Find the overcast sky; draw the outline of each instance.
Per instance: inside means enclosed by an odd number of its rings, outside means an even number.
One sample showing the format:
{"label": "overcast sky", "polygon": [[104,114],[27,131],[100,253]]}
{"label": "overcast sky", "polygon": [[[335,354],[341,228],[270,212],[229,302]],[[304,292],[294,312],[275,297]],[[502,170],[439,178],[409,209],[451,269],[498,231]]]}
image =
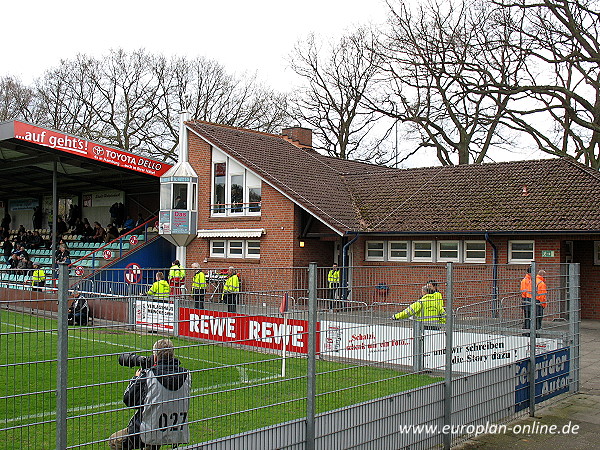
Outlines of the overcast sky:
{"label": "overcast sky", "polygon": [[100,2],[30,0],[22,3],[17,1],[4,2],[1,8],[3,45],[0,61],[0,75],[15,75],[28,84],[47,69],[57,66],[61,59],[72,59],[78,52],[100,57],[111,49],[122,48],[129,51],[143,48],[152,53],[161,53],[167,56],[208,57],[222,64],[232,73],[255,72],[270,87],[281,90],[288,88],[291,79],[286,58],[297,41],[312,32],[328,37],[336,38],[360,25],[385,22],[387,5],[382,0],[222,0],[214,2],[199,0],[168,1],[146,0],[104,0]]}

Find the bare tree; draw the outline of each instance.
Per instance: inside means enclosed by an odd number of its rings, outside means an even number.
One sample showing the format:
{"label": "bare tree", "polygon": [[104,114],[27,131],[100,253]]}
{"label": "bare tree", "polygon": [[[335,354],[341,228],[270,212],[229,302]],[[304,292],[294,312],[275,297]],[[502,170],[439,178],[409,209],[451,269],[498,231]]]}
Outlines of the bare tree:
{"label": "bare tree", "polygon": [[0,78],[0,121],[12,119],[18,119],[30,121],[34,118],[33,106],[33,91],[28,87],[23,85],[20,80],[8,75]]}
{"label": "bare tree", "polygon": [[432,2],[420,4],[413,12],[403,1],[390,6],[389,30],[385,34],[379,49],[382,61],[383,93],[369,100],[373,109],[408,125],[418,143],[410,152],[410,156],[424,148],[434,148],[438,159],[443,165],[480,163],[489,158],[488,149],[510,144],[511,135],[507,134],[502,119],[511,98],[510,94],[496,90],[492,92],[485,87],[498,80],[513,80],[519,77],[523,62],[518,46],[509,45],[520,36],[513,31],[513,19],[504,9],[488,7],[487,2],[478,0],[439,4]]}
{"label": "bare tree", "polygon": [[497,3],[505,8],[523,13],[524,22],[519,31],[529,50],[528,57],[529,61],[527,77],[516,84],[500,86],[504,91],[523,95],[526,102],[519,102],[520,107],[511,109],[509,117],[515,130],[528,132],[541,150],[554,155],[572,157],[596,169],[600,169],[600,3],[596,0],[504,0]]}
{"label": "bare tree", "polygon": [[[338,42],[323,49],[312,34],[303,42],[299,42],[294,49],[290,58],[291,67],[304,83],[293,99],[293,115],[300,124],[311,127],[315,135],[314,147],[325,151],[330,155],[345,159],[375,160],[377,162],[387,162],[379,146],[381,139],[369,142],[378,117],[377,113],[364,107],[364,97],[371,93],[379,64],[379,54],[370,50],[373,46],[373,39],[369,31],[360,29],[352,34],[345,36]],[[384,137],[389,133],[389,129],[383,132]]]}
{"label": "bare tree", "polygon": [[189,107],[194,118],[271,132],[286,122],[286,97],[259,85],[255,77],[236,77],[227,73],[217,62],[200,58],[193,60],[182,58],[168,59],[160,55],[149,54],[142,50],[131,53],[115,50],[98,59],[79,54],[74,60],[62,61],[60,66],[46,72],[36,85],[36,100],[42,115],[38,123],[131,151],[167,161],[174,161],[178,137],[178,112]]}

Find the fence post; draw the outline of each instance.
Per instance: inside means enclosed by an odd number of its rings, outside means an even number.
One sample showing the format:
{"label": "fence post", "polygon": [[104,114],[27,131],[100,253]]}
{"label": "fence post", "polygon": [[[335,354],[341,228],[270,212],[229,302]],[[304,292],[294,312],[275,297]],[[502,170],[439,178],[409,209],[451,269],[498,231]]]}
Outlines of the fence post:
{"label": "fence post", "polygon": [[529,335],[530,339],[529,383],[529,413],[530,417],[535,417],[535,378],[536,370],[535,366],[536,354],[536,339],[537,305],[536,296],[537,298],[536,265],[535,261],[532,261],[531,266],[531,288],[530,321]]}
{"label": "fence post", "polygon": [[[444,397],[444,425],[451,430],[452,420],[452,374],[453,342],[453,328],[454,324],[453,303],[453,263],[448,262],[446,266],[446,316],[445,335],[446,343],[445,366]],[[451,448],[452,438],[452,433],[447,433],[443,435],[444,445],[444,449],[447,450]]]}
{"label": "fence post", "polygon": [[423,371],[424,345],[424,337],[423,322],[420,320],[412,320],[413,328],[413,343],[412,347],[413,359],[413,372],[417,373]]}
{"label": "fence post", "polygon": [[173,321],[173,330],[172,332],[174,337],[179,337],[178,329],[179,325],[179,310],[181,297],[177,296],[173,299],[174,312]]}
{"label": "fence post", "polygon": [[64,450],[67,446],[67,405],[68,359],[68,288],[69,284],[68,273],[68,265],[59,262],[58,267],[59,274],[58,281],[58,316],[57,320],[58,326],[57,349],[57,375],[56,398],[56,450]]}
{"label": "fence post", "polygon": [[580,265],[572,262],[568,267],[569,285],[568,297],[569,303],[569,329],[571,349],[570,354],[572,376],[573,381],[570,390],[574,393],[579,392],[580,373],[579,370],[579,358],[580,344],[579,339],[580,335],[579,324],[580,303],[579,290],[580,276],[579,271]]}
{"label": "fence post", "polygon": [[308,298],[309,302],[308,307],[308,344],[307,377],[307,406],[306,429],[306,443],[305,448],[308,450],[314,450],[315,446],[315,432],[316,370],[316,345],[317,341],[316,337],[317,313],[317,263],[309,263]]}

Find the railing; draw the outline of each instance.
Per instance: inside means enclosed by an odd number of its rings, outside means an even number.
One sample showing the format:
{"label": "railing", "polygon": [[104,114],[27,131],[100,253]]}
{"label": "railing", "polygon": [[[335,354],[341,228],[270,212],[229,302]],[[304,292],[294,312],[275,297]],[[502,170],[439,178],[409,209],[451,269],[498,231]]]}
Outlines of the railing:
{"label": "railing", "polygon": [[260,213],[261,209],[261,202],[249,202],[245,203],[219,203],[211,204],[210,209],[211,214],[237,213]]}
{"label": "railing", "polygon": [[[69,268],[76,268],[80,266],[83,261],[87,261],[91,256],[91,266],[92,270],[96,270],[96,260],[99,254],[102,254],[106,251],[118,250],[118,258],[121,258],[125,252],[131,251],[129,244],[136,245],[138,240],[148,241],[148,228],[150,228],[149,224],[157,222],[157,217],[155,216],[137,227],[111,241],[99,246],[73,262],[69,266]],[[132,244],[131,239],[136,236],[136,242]],[[111,256],[107,258],[103,255],[104,259],[108,260],[112,259],[112,253]],[[124,239],[129,239],[130,242],[124,243]],[[143,228],[143,235],[138,234]],[[143,238],[138,237],[143,236]]]}

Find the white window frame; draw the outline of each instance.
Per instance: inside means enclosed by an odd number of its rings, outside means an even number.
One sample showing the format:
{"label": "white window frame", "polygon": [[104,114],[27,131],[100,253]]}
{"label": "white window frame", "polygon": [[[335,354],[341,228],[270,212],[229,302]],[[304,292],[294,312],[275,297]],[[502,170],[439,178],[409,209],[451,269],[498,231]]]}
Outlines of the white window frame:
{"label": "white window frame", "polygon": [[[260,259],[260,241],[258,240],[250,240],[246,241],[246,248],[245,257],[249,259]],[[258,253],[254,253],[254,254],[250,253],[250,243],[254,244],[258,244],[257,246],[252,248],[259,250],[258,251]]]}
{"label": "white window frame", "polygon": [[[210,257],[215,257],[224,258],[226,257],[227,245],[227,241],[225,240],[211,240],[209,245],[210,249],[209,253]],[[223,246],[218,248],[222,248],[224,250],[221,252],[216,252],[214,251],[216,242],[217,243],[223,243]]]}
{"label": "white window frame", "polygon": [[[485,263],[487,254],[487,242],[484,240],[468,240],[463,242],[463,261],[466,263]],[[474,258],[468,257],[468,253],[469,249],[468,248],[469,244],[483,244],[484,248],[483,250],[484,254],[483,258]],[[471,250],[474,251],[482,251],[480,250]]]}
{"label": "white window frame", "polygon": [[[410,242],[408,241],[387,241],[387,250],[388,260],[391,261],[409,261],[410,257]],[[396,251],[400,251],[392,248],[393,243],[394,244],[405,244],[406,246],[405,250],[406,252],[406,256],[404,257],[400,257],[392,256],[392,252]]]}
{"label": "white window frame", "polygon": [[[365,241],[365,261],[385,261],[386,257],[386,246],[385,241],[381,240],[373,241],[375,240]],[[370,256],[369,251],[374,249],[369,249],[369,244],[381,244],[381,256]],[[380,251],[378,248],[373,251]]]}
{"label": "white window frame", "polygon": [[[212,151],[211,174],[211,187],[210,202],[211,206],[210,211],[211,217],[232,217],[261,216],[262,204],[259,211],[249,211],[249,188],[261,188],[261,204],[262,202],[262,179],[253,172],[247,169],[242,165],[219,150],[213,147]],[[225,186],[225,205],[224,212],[214,212],[215,190],[214,180],[215,174],[215,163],[226,163]],[[244,178],[242,187],[243,197],[242,211],[232,211],[231,190],[232,185],[231,180],[234,175],[240,175]]]}
{"label": "white window frame", "polygon": [[[524,264],[532,262],[535,258],[535,240],[515,240],[508,242],[508,263],[519,264]],[[513,251],[513,244],[532,244],[532,249],[531,251],[532,255],[532,259],[515,258],[514,255],[515,251]]]}
{"label": "white window frame", "polygon": [[[436,243],[437,253],[436,257],[438,262],[459,262],[461,254],[461,245],[460,241],[456,240],[437,240]],[[442,248],[440,247],[444,244],[456,244],[456,257],[445,257],[441,256]],[[444,250],[447,251],[449,250]]]}
{"label": "white window frame", "polygon": [[[244,258],[245,252],[245,241],[231,239],[226,241],[227,243],[227,258]],[[231,250],[239,250],[239,253],[235,253]]]}
{"label": "white window frame", "polygon": [[[411,241],[411,261],[416,262],[434,262],[434,250],[433,241]],[[423,251],[422,249],[418,249],[419,244],[429,244],[429,248],[430,256],[428,257],[420,256],[416,256],[416,251]]]}
{"label": "white window frame", "polygon": [[[260,259],[260,240],[230,239],[213,239],[209,241],[209,256],[214,258],[233,259]],[[237,244],[241,243],[241,253],[232,253],[232,244]],[[259,251],[257,253],[249,253],[249,243],[258,244],[253,248]],[[216,244],[221,243],[224,245],[217,247],[223,249],[223,252],[215,252]],[[240,248],[238,245],[234,248]]]}

